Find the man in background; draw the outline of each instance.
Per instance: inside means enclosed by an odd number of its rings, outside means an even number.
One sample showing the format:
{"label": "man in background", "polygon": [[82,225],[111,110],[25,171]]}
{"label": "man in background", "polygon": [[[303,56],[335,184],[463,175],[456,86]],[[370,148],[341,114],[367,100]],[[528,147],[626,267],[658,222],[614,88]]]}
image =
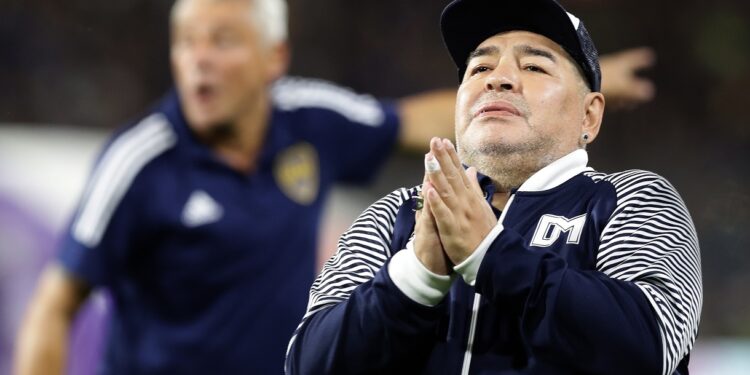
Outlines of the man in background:
{"label": "man in background", "polygon": [[284,77],[288,60],[286,4],[279,0],[178,0],[171,13],[171,57],[177,89],[138,122],[117,132],[100,155],[56,261],[43,274],[18,341],[17,374],[59,374],[64,370],[70,322],[93,287],[108,287],[115,303],[102,372],[108,374],[161,373],[165,374],[246,373],[268,374],[281,372],[287,341],[304,311],[307,291],[314,277],[316,240],[323,201],[335,182],[365,183],[397,144],[407,148],[425,148],[432,133],[449,135],[452,92],[429,94],[393,102],[382,102],[321,81]]}

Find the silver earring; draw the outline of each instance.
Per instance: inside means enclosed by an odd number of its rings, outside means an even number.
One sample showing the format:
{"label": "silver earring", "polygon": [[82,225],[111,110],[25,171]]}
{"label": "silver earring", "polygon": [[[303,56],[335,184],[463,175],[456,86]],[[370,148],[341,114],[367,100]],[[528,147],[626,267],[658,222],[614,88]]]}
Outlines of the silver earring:
{"label": "silver earring", "polygon": [[588,143],[589,138],[589,134],[587,133],[585,133],[582,135],[582,139],[584,143]]}

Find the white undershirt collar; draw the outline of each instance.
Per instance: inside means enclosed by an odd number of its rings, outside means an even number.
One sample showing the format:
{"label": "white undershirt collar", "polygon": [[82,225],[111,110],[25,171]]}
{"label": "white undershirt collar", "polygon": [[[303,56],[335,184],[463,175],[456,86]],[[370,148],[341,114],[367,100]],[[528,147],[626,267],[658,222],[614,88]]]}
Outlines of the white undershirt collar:
{"label": "white undershirt collar", "polygon": [[527,192],[542,191],[551,189],[556,187],[567,181],[571,178],[585,171],[594,169],[587,167],[588,161],[588,155],[586,151],[582,149],[578,149],[551,163],[534,174],[519,187],[518,191]]}

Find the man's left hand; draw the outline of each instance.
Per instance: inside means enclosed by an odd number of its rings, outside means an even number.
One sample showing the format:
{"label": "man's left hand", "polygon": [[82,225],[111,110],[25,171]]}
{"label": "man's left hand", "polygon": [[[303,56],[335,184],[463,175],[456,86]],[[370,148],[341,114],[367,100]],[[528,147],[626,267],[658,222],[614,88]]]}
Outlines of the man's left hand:
{"label": "man's left hand", "polygon": [[430,183],[429,187],[423,194],[431,207],[438,230],[441,242],[446,253],[452,263],[458,265],[471,255],[481,242],[497,223],[497,219],[485,199],[476,177],[477,170],[472,167],[464,170],[451,141],[433,138],[430,143],[430,153],[427,158],[434,157],[439,164],[439,169],[427,172]]}

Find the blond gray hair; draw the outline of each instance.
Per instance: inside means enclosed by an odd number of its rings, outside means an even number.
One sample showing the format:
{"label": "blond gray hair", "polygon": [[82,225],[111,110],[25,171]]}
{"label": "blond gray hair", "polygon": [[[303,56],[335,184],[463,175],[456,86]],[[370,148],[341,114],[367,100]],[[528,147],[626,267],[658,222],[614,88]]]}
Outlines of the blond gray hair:
{"label": "blond gray hair", "polygon": [[288,37],[288,12],[286,0],[251,0],[253,7],[252,15],[255,23],[267,43],[274,44],[285,42]]}
{"label": "blond gray hair", "polygon": [[[284,42],[288,39],[288,10],[286,0],[242,0],[250,3],[252,7],[250,16],[253,24],[257,29],[262,38],[264,44],[271,45]],[[179,4],[187,0],[176,0],[172,8],[170,18],[173,21],[178,8]],[[214,1],[230,1],[228,0],[211,0]]]}

